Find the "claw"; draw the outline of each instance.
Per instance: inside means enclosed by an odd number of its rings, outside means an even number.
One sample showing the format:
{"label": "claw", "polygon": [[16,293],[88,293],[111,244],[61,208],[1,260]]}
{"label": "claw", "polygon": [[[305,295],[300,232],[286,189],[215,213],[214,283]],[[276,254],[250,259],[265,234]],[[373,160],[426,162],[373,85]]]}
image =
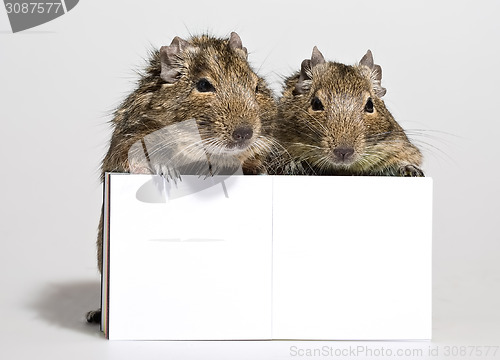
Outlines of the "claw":
{"label": "claw", "polygon": [[172,172],[169,172],[170,175],[175,185],[177,186],[177,176],[176,178],[175,173],[173,176]]}
{"label": "claw", "polygon": [[423,177],[425,176],[422,170],[421,169],[414,165],[407,165],[400,168],[400,176],[407,177]]}
{"label": "claw", "polygon": [[166,165],[162,164],[156,164],[153,168],[154,170],[152,171],[154,174],[162,176],[169,184],[171,180],[172,181],[177,185],[177,180],[183,181],[182,180],[181,175],[178,169],[176,168],[172,168]]}

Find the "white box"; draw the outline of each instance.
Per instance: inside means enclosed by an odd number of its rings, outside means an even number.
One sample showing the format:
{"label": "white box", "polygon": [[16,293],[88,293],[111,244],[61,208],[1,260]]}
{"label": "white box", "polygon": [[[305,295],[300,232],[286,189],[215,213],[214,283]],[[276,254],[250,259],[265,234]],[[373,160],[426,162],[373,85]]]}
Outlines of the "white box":
{"label": "white box", "polygon": [[276,177],[274,181],[273,226],[273,338],[280,339],[371,340],[410,339],[431,339],[432,237],[432,178],[364,177]]}
{"label": "white box", "polygon": [[293,176],[219,176],[211,177],[183,176],[183,182],[167,183],[161,177],[148,175],[107,174],[105,182],[105,227],[103,285],[103,330],[109,339],[140,340],[324,339],[338,340],[431,339],[432,178]]}

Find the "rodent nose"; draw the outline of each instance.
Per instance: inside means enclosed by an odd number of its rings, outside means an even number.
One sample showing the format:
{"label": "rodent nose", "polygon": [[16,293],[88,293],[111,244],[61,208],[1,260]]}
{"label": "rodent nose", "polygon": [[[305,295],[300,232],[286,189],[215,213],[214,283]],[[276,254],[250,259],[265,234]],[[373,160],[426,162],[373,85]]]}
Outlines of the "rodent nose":
{"label": "rodent nose", "polygon": [[242,126],[237,128],[233,131],[233,132],[232,136],[235,141],[240,143],[251,138],[253,135],[253,130],[251,127],[247,126]]}
{"label": "rodent nose", "polygon": [[334,155],[341,161],[345,161],[349,159],[354,153],[354,149],[352,148],[337,148],[333,150]]}

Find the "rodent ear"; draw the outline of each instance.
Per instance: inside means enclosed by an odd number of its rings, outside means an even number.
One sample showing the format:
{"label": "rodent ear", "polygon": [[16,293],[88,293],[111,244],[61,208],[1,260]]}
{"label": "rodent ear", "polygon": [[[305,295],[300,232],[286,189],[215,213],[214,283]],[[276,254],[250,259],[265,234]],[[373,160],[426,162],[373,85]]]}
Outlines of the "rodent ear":
{"label": "rodent ear", "polygon": [[382,97],[386,94],[386,89],[381,86],[382,73],[382,69],[380,65],[375,64],[371,74],[371,79],[373,87],[374,90],[377,96]]}
{"label": "rodent ear", "polygon": [[302,62],[298,81],[295,87],[295,94],[302,94],[310,89],[310,81],[312,78],[312,71],[311,73],[312,68],[320,64],[324,64],[326,62],[323,55],[316,46],[314,46],[310,60],[307,59]]}
{"label": "rodent ear", "polygon": [[383,97],[386,93],[386,89],[381,86],[382,73],[382,69],[380,65],[374,64],[372,52],[369,49],[360,61],[359,65],[367,67],[370,71],[369,75],[372,85],[373,89],[375,93],[378,97]]}
{"label": "rodent ear", "polygon": [[311,70],[311,61],[307,59],[302,61],[301,66],[300,75],[299,73],[299,78],[295,86],[295,89],[294,94],[302,94],[306,92],[310,89],[310,85],[312,77]]}
{"label": "rodent ear", "polygon": [[311,68],[319,64],[322,64],[326,62],[323,55],[315,45],[311,56]]}
{"label": "rodent ear", "polygon": [[234,50],[235,50],[242,55],[246,61],[248,54],[246,47],[244,47],[243,48],[241,39],[237,33],[233,32],[231,32],[229,40],[229,47]]}
{"label": "rodent ear", "polygon": [[374,65],[373,56],[371,51],[369,49],[365,55],[364,55],[360,61],[360,65],[362,65],[366,66],[370,69],[373,69]]}
{"label": "rodent ear", "polygon": [[182,59],[181,55],[183,51],[187,50],[189,48],[193,46],[190,43],[176,36],[173,40],[169,46],[162,46],[160,49],[161,71],[160,77],[167,83],[175,83],[179,78]]}

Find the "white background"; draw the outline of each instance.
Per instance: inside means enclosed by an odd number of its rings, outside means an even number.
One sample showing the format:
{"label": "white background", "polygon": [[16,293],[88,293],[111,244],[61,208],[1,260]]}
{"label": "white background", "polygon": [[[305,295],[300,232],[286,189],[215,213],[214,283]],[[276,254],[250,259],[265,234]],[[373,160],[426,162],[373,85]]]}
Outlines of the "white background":
{"label": "white background", "polygon": [[[12,35],[5,10],[0,9],[0,66],[1,174],[2,196],[1,203],[0,300],[3,309],[0,338],[1,351],[9,358],[121,358],[125,355],[141,359],[185,358],[220,359],[291,358],[290,346],[317,348],[324,344],[313,342],[153,342],[107,342],[95,327],[83,323],[83,312],[98,305],[99,285],[94,243],[101,203],[98,165],[106,150],[110,134],[110,113],[134,87],[135,69],[141,68],[150,48],[169,44],[173,36],[189,37],[189,33],[209,32],[224,37],[237,30],[249,52],[250,63],[272,82],[278,93],[280,78],[298,69],[302,60],[309,57],[313,46],[317,45],[327,59],[353,64],[370,48],[383,69],[386,105],[425,153],[425,174],[434,178],[434,330],[432,343],[367,343],[372,348],[424,348],[435,345],[444,357],[447,345],[500,345],[500,233],[498,229],[500,201],[498,156],[500,59],[500,3],[496,1],[261,1],[105,1],[81,1],[72,11],[56,20],[24,32]],[[325,343],[338,349],[365,343]]]}

